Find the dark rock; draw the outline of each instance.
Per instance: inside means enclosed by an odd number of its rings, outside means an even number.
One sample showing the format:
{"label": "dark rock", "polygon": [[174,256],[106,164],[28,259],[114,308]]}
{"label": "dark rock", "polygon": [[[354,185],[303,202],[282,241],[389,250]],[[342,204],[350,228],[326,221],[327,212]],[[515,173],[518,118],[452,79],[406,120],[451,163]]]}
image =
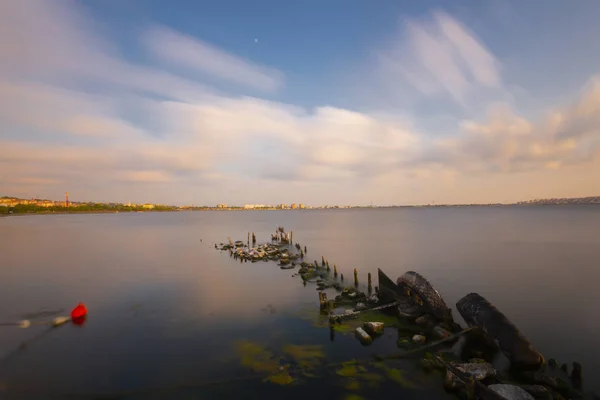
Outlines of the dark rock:
{"label": "dark rock", "polygon": [[459,371],[469,375],[475,379],[480,381],[487,378],[491,378],[496,376],[496,371],[492,365],[488,363],[465,363],[463,364],[456,364],[454,365]]}
{"label": "dark rock", "polygon": [[426,341],[426,337],[422,335],[414,335],[412,338],[413,343],[418,344],[424,344]]}
{"label": "dark rock", "polygon": [[435,326],[437,327],[434,327],[433,332],[434,336],[440,339],[443,339],[448,337],[451,336],[451,333],[445,329],[439,326]]}
{"label": "dark rock", "polygon": [[553,396],[551,392],[545,387],[541,385],[521,385],[521,389],[522,388],[530,394],[536,399],[541,400],[553,400]]}
{"label": "dark rock", "polygon": [[506,384],[494,384],[487,387],[507,400],[535,400],[533,396],[519,386],[512,385]]}
{"label": "dark rock", "polygon": [[415,319],[415,323],[418,325],[432,325],[435,321],[433,317],[429,315],[425,314]]}

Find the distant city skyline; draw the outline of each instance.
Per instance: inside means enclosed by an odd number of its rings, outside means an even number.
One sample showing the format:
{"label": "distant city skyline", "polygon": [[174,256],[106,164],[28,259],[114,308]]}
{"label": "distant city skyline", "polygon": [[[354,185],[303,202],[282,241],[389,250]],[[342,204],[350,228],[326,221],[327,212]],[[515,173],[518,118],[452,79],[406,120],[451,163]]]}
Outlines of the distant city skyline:
{"label": "distant city skyline", "polygon": [[272,0],[168,3],[142,1],[24,0],[0,2],[0,57],[0,192],[23,197],[43,196],[58,199],[68,190],[72,198],[98,202],[178,204],[351,204],[355,205],[512,203],[526,199],[593,196],[600,191],[600,40],[600,1],[549,0],[542,2],[465,0],[461,2],[379,0],[348,5],[343,0],[286,2]]}

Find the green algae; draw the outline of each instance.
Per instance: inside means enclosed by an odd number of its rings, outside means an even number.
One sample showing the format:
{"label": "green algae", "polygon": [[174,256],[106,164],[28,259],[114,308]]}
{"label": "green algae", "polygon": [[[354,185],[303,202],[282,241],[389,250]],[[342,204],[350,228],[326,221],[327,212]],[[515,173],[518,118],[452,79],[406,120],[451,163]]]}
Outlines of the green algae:
{"label": "green algae", "polygon": [[377,362],[372,364],[377,368],[383,371],[383,372],[388,379],[397,383],[404,388],[411,389],[416,386],[405,377],[405,371],[400,369],[391,367],[381,362]]}
{"label": "green algae", "polygon": [[344,397],[344,400],[365,400],[365,398],[356,394],[349,394]]}
{"label": "green algae", "polygon": [[283,347],[283,353],[287,355],[295,361],[301,368],[309,370],[316,368],[320,365],[325,356],[322,346],[318,345],[296,345],[288,344]]}
{"label": "green algae", "polygon": [[268,382],[279,385],[289,385],[295,382],[294,378],[290,375],[288,371],[281,371],[281,372],[273,374],[267,377],[262,381],[264,382]]}
{"label": "green algae", "polygon": [[279,364],[279,360],[274,357],[272,353],[268,351],[265,347],[251,341],[243,340],[235,343],[235,348],[238,355],[241,359],[241,365],[252,370],[253,371],[259,373],[274,373],[278,371],[280,366]]}
{"label": "green algae", "polygon": [[367,371],[365,367],[361,365],[357,365],[356,361],[353,360],[342,364],[341,368],[336,371],[336,375],[344,377],[355,377],[359,375],[359,373],[363,373]]}
{"label": "green algae", "polygon": [[395,316],[376,311],[365,311],[359,313],[354,316],[346,318],[332,325],[333,331],[345,334],[355,333],[356,328],[361,327],[367,322],[383,322],[386,328],[397,326],[400,324],[399,319]]}
{"label": "green algae", "polygon": [[237,353],[241,360],[241,365],[254,371],[252,372],[270,374],[262,381],[280,385],[288,385],[294,382],[294,380],[288,371],[290,365],[280,365],[280,359],[276,357],[269,351],[265,347],[250,341],[244,340],[239,341],[234,344]]}

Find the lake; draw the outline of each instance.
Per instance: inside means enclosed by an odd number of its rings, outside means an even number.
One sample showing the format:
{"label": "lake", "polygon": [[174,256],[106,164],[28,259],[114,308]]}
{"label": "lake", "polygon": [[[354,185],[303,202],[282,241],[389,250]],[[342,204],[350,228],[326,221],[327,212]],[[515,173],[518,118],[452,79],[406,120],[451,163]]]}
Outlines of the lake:
{"label": "lake", "polygon": [[[407,383],[376,377],[352,379],[322,364],[397,352],[398,330],[390,329],[370,346],[363,346],[350,334],[332,333],[318,324],[318,297],[314,284],[304,284],[292,271],[280,269],[274,262],[242,263],[215,249],[213,244],[234,240],[246,240],[248,231],[256,233],[258,242],[270,242],[270,235],[279,225],[293,231],[294,241],[308,246],[307,261],[320,260],[322,256],[337,267],[350,283],[354,267],[363,283],[369,271],[376,281],[378,267],[394,279],[409,269],[422,273],[437,288],[462,324],[453,304],[469,292],[479,292],[506,314],[545,357],[558,359],[559,363],[577,361],[583,365],[585,389],[600,390],[600,382],[592,380],[600,369],[600,316],[596,308],[600,301],[600,207],[570,206],[422,208],[328,210],[191,212],[13,216],[0,218],[0,322],[17,321],[34,312],[63,310],[65,316],[80,300],[88,306],[90,316],[82,327],[70,324],[48,331],[42,324],[23,329],[4,325],[0,339],[0,398],[170,398],[307,398],[355,399],[364,398],[447,399],[440,376],[423,373],[408,361],[398,367]],[[288,387],[254,378],[251,369],[271,369],[269,355],[302,365],[302,357],[294,354],[310,350],[317,354],[303,360],[319,367]],[[262,359],[267,366],[255,364],[252,357]]]}

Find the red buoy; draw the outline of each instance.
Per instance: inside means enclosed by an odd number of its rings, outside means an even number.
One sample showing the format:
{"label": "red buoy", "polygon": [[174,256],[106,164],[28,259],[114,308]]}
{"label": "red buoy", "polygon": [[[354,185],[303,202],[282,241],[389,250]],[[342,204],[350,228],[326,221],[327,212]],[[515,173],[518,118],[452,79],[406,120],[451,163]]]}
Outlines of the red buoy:
{"label": "red buoy", "polygon": [[72,320],[79,320],[83,319],[87,316],[87,312],[88,312],[86,307],[84,303],[79,303],[71,312],[71,316]]}

